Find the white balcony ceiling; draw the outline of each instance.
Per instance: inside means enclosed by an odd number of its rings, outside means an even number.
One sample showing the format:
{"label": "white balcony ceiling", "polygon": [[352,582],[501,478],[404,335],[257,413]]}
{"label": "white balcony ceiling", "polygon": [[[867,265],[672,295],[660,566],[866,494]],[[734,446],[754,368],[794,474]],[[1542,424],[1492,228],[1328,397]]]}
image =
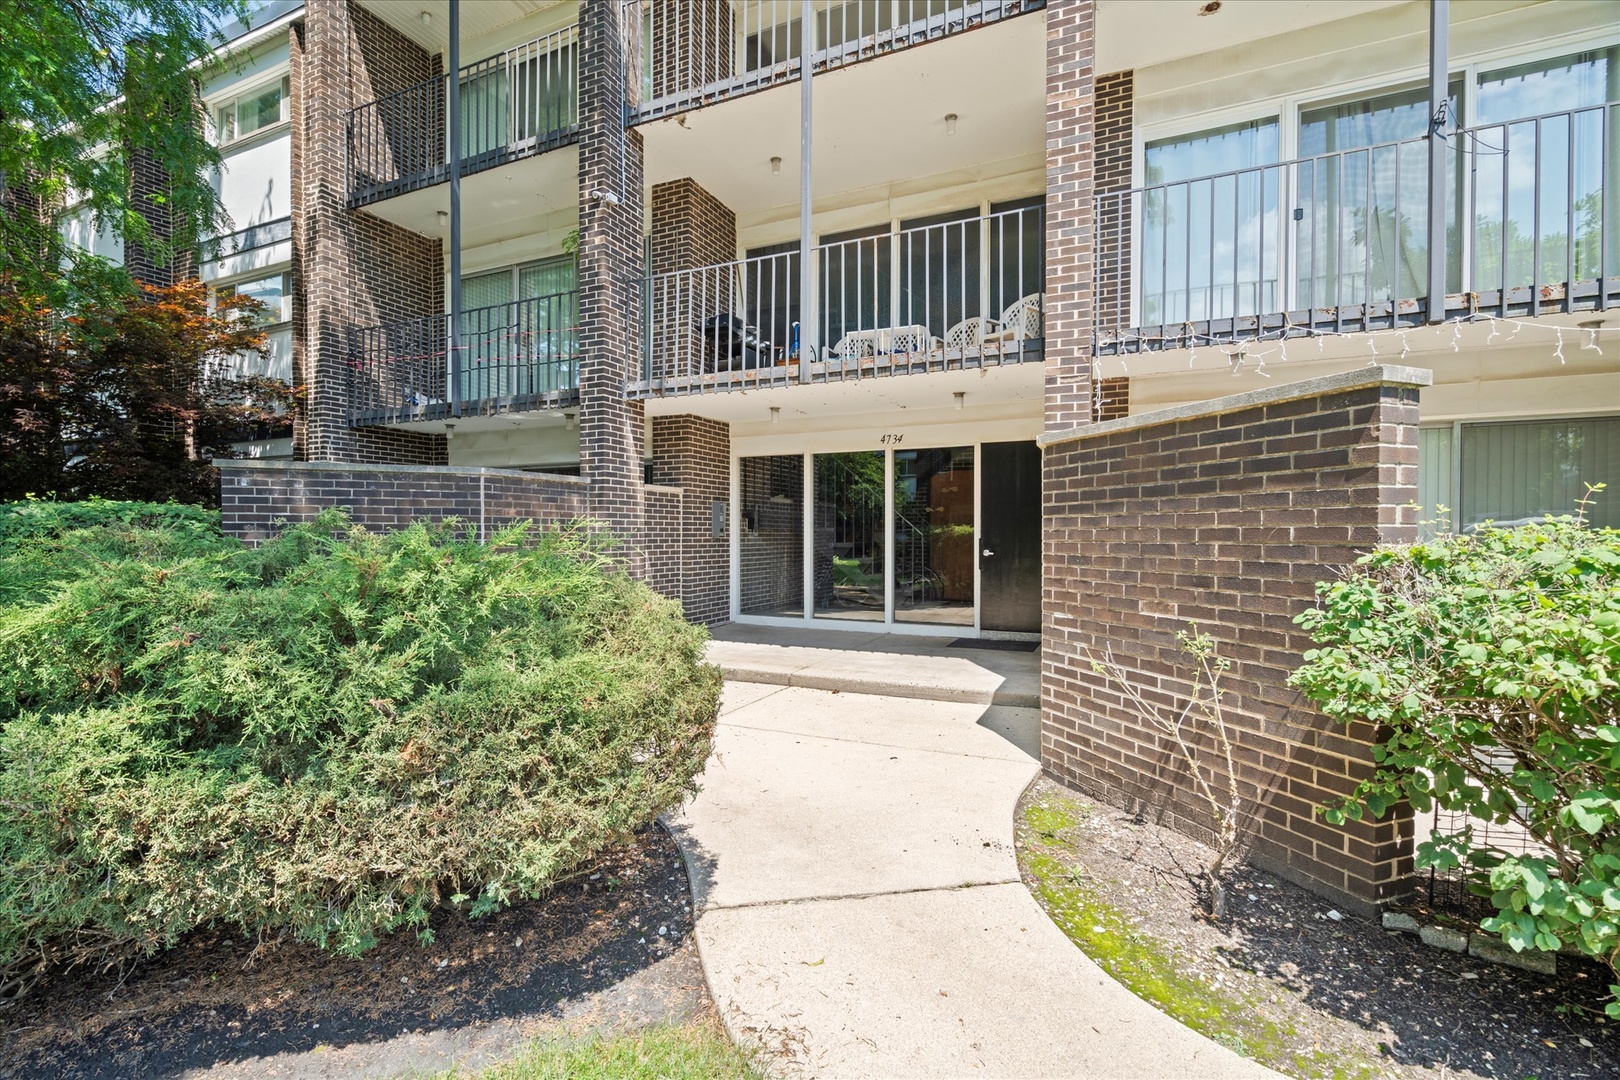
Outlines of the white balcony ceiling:
{"label": "white balcony ceiling", "polygon": [[1227,0],[1214,15],[1199,15],[1206,0],[1099,0],[1097,16],[1097,70],[1101,73],[1129,70],[1244,46],[1256,41],[1383,9],[1416,6],[1411,0]]}
{"label": "white balcony ceiling", "polygon": [[[430,53],[444,52],[448,47],[449,0],[359,0],[360,4]],[[460,5],[461,38],[464,44],[497,32],[521,20],[562,7],[568,8],[566,21],[573,21],[578,9],[578,0],[471,0]],[[464,63],[483,58],[469,55],[463,58]],[[421,18],[424,12],[429,16],[426,22]]]}
{"label": "white balcony ceiling", "polygon": [[[1045,29],[1042,17],[1028,15],[814,77],[813,183],[818,211],[851,199],[857,191],[879,199],[950,182],[972,181],[1042,164],[1045,144]],[[643,126],[648,184],[691,176],[743,218],[799,204],[800,84],[795,82]],[[956,135],[947,135],[945,115],[958,116]],[[771,173],[770,158],[782,158],[780,173]]]}
{"label": "white balcony ceiling", "polygon": [[[563,211],[577,219],[578,191],[578,147],[570,145],[462,179],[463,250],[519,237],[542,228],[544,219]],[[427,236],[447,236],[445,224],[437,215],[449,209],[449,186],[445,182],[366,206],[364,211]]]}

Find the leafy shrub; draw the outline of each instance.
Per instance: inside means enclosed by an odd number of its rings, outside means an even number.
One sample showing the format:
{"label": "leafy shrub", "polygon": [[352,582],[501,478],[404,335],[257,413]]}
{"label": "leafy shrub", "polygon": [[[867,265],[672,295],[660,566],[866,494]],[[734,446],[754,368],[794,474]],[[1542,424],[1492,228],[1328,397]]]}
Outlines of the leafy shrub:
{"label": "leafy shrub", "polygon": [[1345,803],[1325,810],[1330,821],[1382,814],[1404,799],[1421,812],[1436,806],[1500,824],[1517,823],[1540,849],[1514,853],[1475,843],[1471,825],[1417,845],[1417,866],[1464,867],[1498,910],[1481,925],[1516,949],[1555,950],[1567,944],[1616,968],[1620,950],[1620,530],[1587,528],[1576,516],[1536,524],[1480,531],[1380,550],[1363,558],[1344,580],[1318,586],[1318,605],[1297,617],[1321,647],[1308,651],[1293,680],[1333,718],[1379,724],[1379,741],[1371,747],[1376,770]]}
{"label": "leafy shrub", "polygon": [[156,949],[196,926],[229,925],[254,934],[282,932],[354,955],[401,926],[425,931],[430,911],[452,901],[483,914],[519,897],[534,897],[681,799],[706,760],[718,704],[719,672],[702,662],[703,631],[684,622],[678,606],[619,573],[580,535],[511,528],[484,546],[420,524],[390,535],[367,534],[332,512],[254,551],[201,525],[197,513],[104,504],[65,512],[32,505],[0,514],[0,723],[0,973],[18,987],[46,964],[102,950]]}

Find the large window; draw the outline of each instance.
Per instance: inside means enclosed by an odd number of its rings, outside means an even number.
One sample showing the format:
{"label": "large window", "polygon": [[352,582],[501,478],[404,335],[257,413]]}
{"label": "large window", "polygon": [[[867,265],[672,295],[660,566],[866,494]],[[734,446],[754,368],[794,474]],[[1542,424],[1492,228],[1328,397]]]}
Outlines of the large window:
{"label": "large window", "polygon": [[462,398],[468,400],[515,395],[543,394],[577,387],[578,310],[575,261],[570,255],[463,277],[462,289],[463,313]]}
{"label": "large window", "polygon": [[1424,520],[1439,522],[1438,507],[1447,507],[1446,526],[1465,531],[1488,521],[1506,526],[1573,512],[1590,484],[1605,483],[1610,487],[1589,506],[1589,521],[1598,526],[1620,527],[1620,500],[1608,495],[1620,489],[1620,417],[1471,423],[1421,429],[1419,444],[1419,500]]}
{"label": "large window", "polygon": [[[1487,125],[1472,139],[1476,171],[1473,241],[1476,290],[1564,281],[1572,271],[1576,281],[1597,278],[1605,245],[1610,275],[1620,262],[1620,110],[1601,107],[1620,98],[1620,46],[1481,72],[1474,104],[1475,125]],[[1608,186],[1604,185],[1604,146],[1608,146]]]}
{"label": "large window", "polygon": [[217,108],[215,113],[217,140],[222,146],[288,120],[288,79],[284,77],[273,85],[256,89],[232,99]]}
{"label": "large window", "polygon": [[983,311],[980,290],[980,211],[972,209],[901,221],[900,270],[901,275],[900,324],[908,326],[924,326],[934,337],[944,337],[948,328],[970,316],[997,314]]}
{"label": "large window", "polygon": [[265,306],[255,317],[256,323],[264,328],[291,321],[291,272],[280,272],[260,277],[232,282],[216,286],[216,292],[240,295],[257,301]]}
{"label": "large window", "polygon": [[1144,158],[1146,185],[1141,206],[1143,243],[1139,258],[1141,324],[1147,325],[1211,319],[1276,309],[1280,235],[1277,207],[1280,173],[1275,167],[1279,152],[1279,128],[1277,118],[1264,118],[1146,144]]}
{"label": "large window", "polygon": [[891,264],[892,237],[889,224],[821,236],[821,269],[822,340],[825,345],[836,345],[847,333],[890,326],[892,269]]}
{"label": "large window", "polygon": [[740,609],[743,614],[802,618],[804,611],[803,567],[804,563],[804,468],[802,454],[744,458],[739,461],[741,494],[740,535]]}

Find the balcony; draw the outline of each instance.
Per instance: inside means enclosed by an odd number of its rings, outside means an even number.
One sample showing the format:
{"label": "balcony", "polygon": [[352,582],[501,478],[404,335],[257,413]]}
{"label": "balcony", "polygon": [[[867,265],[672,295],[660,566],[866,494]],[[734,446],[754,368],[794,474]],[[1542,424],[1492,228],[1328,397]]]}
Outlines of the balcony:
{"label": "balcony", "polygon": [[1446,296],[1427,298],[1429,142],[1422,137],[1303,157],[1279,163],[1101,194],[1096,197],[1095,352],[1118,355],[1288,337],[1411,328],[1433,321],[1484,316],[1519,318],[1604,310],[1620,301],[1620,104],[1612,103],[1460,129],[1446,140]]}
{"label": "balcony", "polygon": [[[470,176],[578,141],[578,28],[571,25],[462,68],[459,75],[461,126],[461,175]],[[361,207],[445,182],[450,174],[446,112],[450,77],[442,74],[350,111],[346,129],[346,186],[350,206]]]}
{"label": "balcony", "polygon": [[[631,397],[648,398],[740,390],[805,382],[828,382],[928,372],[974,370],[1043,359],[1043,206],[1035,200],[1018,208],[824,242],[814,250],[815,296],[801,297],[799,252],[795,249],[729,263],[652,275],[643,284],[643,377],[627,387]],[[803,319],[807,310],[821,347],[812,352],[801,347]]]}
{"label": "balcony", "polygon": [[[795,80],[799,75],[803,47],[802,0],[641,0],[642,100],[635,117],[637,123],[667,116]],[[810,61],[813,73],[828,71],[1045,8],[1046,0],[815,0],[815,50]]]}
{"label": "balcony", "polygon": [[449,315],[440,314],[349,331],[350,373],[350,425],[358,427],[432,421],[566,407],[578,401],[578,292],[570,291],[466,311],[462,313],[461,347],[452,353],[445,347],[452,338]]}

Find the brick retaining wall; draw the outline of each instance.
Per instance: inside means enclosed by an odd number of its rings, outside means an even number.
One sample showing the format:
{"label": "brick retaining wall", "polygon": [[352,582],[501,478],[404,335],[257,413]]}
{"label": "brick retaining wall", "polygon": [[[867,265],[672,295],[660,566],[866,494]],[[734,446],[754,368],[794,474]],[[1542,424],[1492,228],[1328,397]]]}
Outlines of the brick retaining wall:
{"label": "brick retaining wall", "polygon": [[1291,620],[1314,596],[1314,586],[1377,544],[1414,538],[1418,387],[1429,383],[1428,371],[1376,367],[1043,436],[1044,570],[1043,592],[1042,762],[1051,776],[1116,805],[1139,809],[1185,832],[1208,838],[1210,815],[1189,790],[1185,769],[1171,744],[1155,734],[1089,664],[1108,647],[1160,705],[1184,700],[1191,668],[1174,635],[1194,622],[1233,666],[1225,682],[1228,723],[1235,726],[1241,786],[1252,810],[1245,837],[1252,861],[1352,908],[1366,910],[1407,890],[1411,866],[1410,813],[1340,828],[1321,821],[1315,807],[1349,792],[1370,770],[1371,727],[1338,727],[1285,684],[1311,641]]}

